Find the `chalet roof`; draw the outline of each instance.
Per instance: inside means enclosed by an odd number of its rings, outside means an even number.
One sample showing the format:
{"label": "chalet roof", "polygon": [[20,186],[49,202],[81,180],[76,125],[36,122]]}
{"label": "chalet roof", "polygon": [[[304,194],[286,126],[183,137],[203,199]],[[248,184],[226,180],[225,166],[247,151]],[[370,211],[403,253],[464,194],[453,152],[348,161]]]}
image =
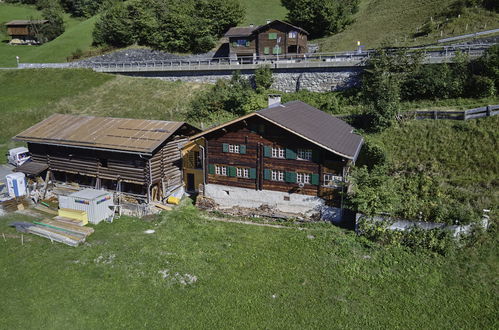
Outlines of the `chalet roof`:
{"label": "chalet roof", "polygon": [[193,129],[199,131],[188,124],[181,122],[103,117],[83,116],[55,114],[18,134],[14,139],[26,142],[67,146],[125,152],[150,154],[181,127],[186,124]]}
{"label": "chalet roof", "polygon": [[258,28],[258,26],[254,26],[252,27],[232,27],[225,33],[225,37],[246,37],[252,35],[253,31]]}
{"label": "chalet roof", "polygon": [[305,103],[300,101],[294,101],[260,110],[216,127],[207,130],[192,137],[194,139],[253,116],[258,116],[313,143],[325,149],[341,156],[355,161],[363,143],[363,138],[359,135],[353,133],[353,128],[345,122]]}
{"label": "chalet roof", "polygon": [[285,21],[279,20],[274,20],[264,25],[262,25],[256,28],[253,32],[257,32],[264,29],[269,26],[274,24],[275,23],[281,23],[289,26],[308,35],[310,34],[305,30],[297,26],[291,24]]}
{"label": "chalet roof", "polygon": [[43,24],[48,23],[48,20],[14,20],[4,24],[7,26],[23,26],[33,24]]}
{"label": "chalet roof", "polygon": [[296,30],[300,31],[308,35],[309,33],[305,30],[299,27],[293,25],[287,22],[280,20],[275,20],[263,25],[259,26],[247,27],[233,27],[228,30],[225,34],[225,37],[246,37],[250,36],[254,33],[263,30],[267,27],[275,23],[281,23],[289,26]]}

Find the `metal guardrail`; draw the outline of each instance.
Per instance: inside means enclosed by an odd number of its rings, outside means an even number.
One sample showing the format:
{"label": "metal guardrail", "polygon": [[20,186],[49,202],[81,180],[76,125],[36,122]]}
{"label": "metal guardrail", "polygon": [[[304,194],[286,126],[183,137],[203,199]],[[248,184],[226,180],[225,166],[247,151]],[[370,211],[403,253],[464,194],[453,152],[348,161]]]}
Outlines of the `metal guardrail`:
{"label": "metal guardrail", "polygon": [[458,36],[441,39],[436,42],[441,43],[452,41],[464,39],[471,38],[484,35],[496,33],[499,33],[499,29],[492,29],[494,30],[490,30],[484,31]]}
{"label": "metal guardrail", "polygon": [[[374,50],[359,52],[343,52],[300,54],[300,55],[252,57],[236,59],[227,57],[221,58],[181,59],[158,61],[126,62],[105,62],[83,63],[79,62],[65,63],[20,63],[18,68],[89,68],[99,72],[135,72],[190,71],[245,70],[252,70],[264,65],[268,65],[275,69],[282,68],[308,68],[331,67],[349,67],[364,66],[366,62],[375,52]],[[480,56],[492,45],[484,45],[438,46],[419,48],[409,48],[411,52],[420,51],[424,53],[426,63],[440,63],[451,62],[453,57],[459,52],[467,54],[472,58]]]}
{"label": "metal guardrail", "polygon": [[404,112],[402,115],[401,113],[402,117],[417,119],[417,120],[430,119],[439,120],[437,119],[458,120],[466,120],[492,116],[499,115],[499,105],[488,105],[488,106],[459,111],[450,110],[419,110]]}

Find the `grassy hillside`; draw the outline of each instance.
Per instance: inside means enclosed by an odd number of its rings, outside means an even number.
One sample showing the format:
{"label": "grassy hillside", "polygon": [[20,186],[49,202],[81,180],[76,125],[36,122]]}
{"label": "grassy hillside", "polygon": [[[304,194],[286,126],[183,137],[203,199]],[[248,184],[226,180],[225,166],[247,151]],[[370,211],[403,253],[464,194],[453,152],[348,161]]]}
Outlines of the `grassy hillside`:
{"label": "grassy hillside", "polygon": [[442,36],[439,31],[435,31],[428,37],[421,37],[414,40],[414,33],[433,17],[435,19],[445,9],[455,2],[455,0],[443,0],[439,1],[429,0],[361,0],[359,12],[355,16],[355,22],[340,33],[333,36],[320,39],[321,51],[342,51],[355,49],[358,41],[367,48],[379,47],[385,43],[395,46],[407,46],[434,42],[440,38],[491,29],[499,28],[499,15],[488,12],[482,9],[473,9],[468,11],[444,28]]}
{"label": "grassy hillside", "polygon": [[[0,324],[4,329],[23,328],[79,329],[84,328],[149,328],[229,329],[240,328],[264,329],[347,328],[436,328],[494,328],[497,321],[497,299],[498,245],[496,240],[446,257],[395,247],[385,247],[372,243],[334,226],[317,224],[302,230],[291,228],[280,229],[202,220],[192,207],[185,207],[153,220],[145,221],[124,217],[111,224],[101,223],[84,246],[73,248],[30,235],[24,235],[24,246],[20,240],[20,234],[8,226],[9,221],[33,221],[27,216],[12,216],[0,218],[0,230],[6,238],[0,240],[0,286],[2,318]],[[147,229],[155,229],[155,234],[143,234]]]}
{"label": "grassy hillside", "polygon": [[246,14],[245,18],[242,23],[239,24],[242,26],[246,26],[250,24],[260,25],[265,24],[267,19],[271,20],[278,19],[284,19],[286,15],[287,11],[281,4],[281,0],[240,0],[240,2],[246,9]]}
{"label": "grassy hillside", "polygon": [[[72,54],[75,50],[80,49],[84,51],[91,48],[93,27],[95,22],[95,18],[91,18],[87,20],[81,20],[69,17],[69,15],[65,15],[65,33],[54,40],[40,46],[19,45],[15,46],[8,45],[6,41],[10,40],[5,30],[1,30],[0,35],[0,52],[0,67],[11,67],[16,65],[16,56],[20,56],[20,62],[66,62],[66,58]],[[37,19],[41,18],[41,13],[31,6],[25,6],[0,3],[0,24],[16,19],[28,19],[33,18]]]}
{"label": "grassy hillside", "polygon": [[[65,113],[123,117],[170,120],[183,120],[183,114],[194,92],[204,87],[198,84],[173,83],[152,79],[133,78],[96,73],[89,70],[53,70],[0,71],[0,120],[3,124],[3,128],[0,132],[0,154],[4,155],[4,150],[14,145],[10,138],[28,127],[54,113]],[[2,158],[1,163],[6,161]]]}

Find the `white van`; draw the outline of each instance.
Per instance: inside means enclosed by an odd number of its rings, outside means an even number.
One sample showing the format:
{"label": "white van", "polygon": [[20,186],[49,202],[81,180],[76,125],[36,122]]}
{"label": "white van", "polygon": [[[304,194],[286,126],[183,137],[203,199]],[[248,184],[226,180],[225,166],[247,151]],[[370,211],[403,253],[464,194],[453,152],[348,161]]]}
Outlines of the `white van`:
{"label": "white van", "polygon": [[23,164],[31,159],[31,155],[26,147],[17,147],[19,148],[10,149],[7,155],[8,159],[8,163],[9,163],[17,167]]}

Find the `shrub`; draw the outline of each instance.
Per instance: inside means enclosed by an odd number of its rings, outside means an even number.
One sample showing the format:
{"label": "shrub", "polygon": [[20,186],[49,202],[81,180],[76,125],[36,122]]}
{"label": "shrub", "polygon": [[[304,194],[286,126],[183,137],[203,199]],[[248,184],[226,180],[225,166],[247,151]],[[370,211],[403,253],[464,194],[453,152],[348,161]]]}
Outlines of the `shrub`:
{"label": "shrub", "polygon": [[495,96],[497,91],[495,82],[490,78],[485,76],[473,75],[468,84],[467,93],[469,97],[479,98],[483,98]]}
{"label": "shrub", "polygon": [[266,66],[261,66],[257,69],[255,70],[254,79],[254,83],[256,90],[258,93],[262,93],[266,90],[270,88],[273,82],[272,71],[269,65],[264,65]]}

